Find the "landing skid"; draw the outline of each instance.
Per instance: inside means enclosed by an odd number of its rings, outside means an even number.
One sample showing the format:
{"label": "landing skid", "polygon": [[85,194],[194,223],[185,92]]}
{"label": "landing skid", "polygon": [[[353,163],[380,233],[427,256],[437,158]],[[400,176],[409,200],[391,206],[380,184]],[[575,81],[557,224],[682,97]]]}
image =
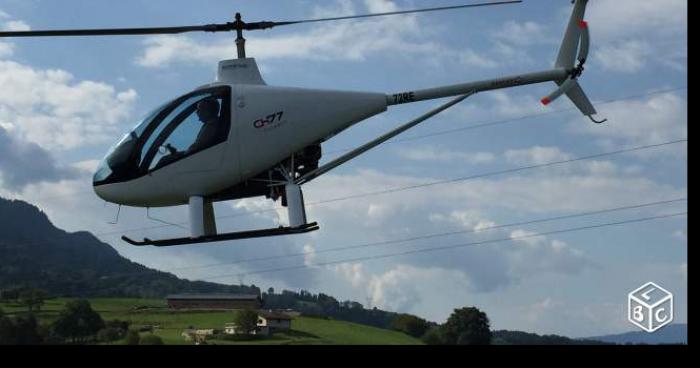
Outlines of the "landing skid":
{"label": "landing skid", "polygon": [[122,235],[122,240],[134,246],[145,246],[166,247],[182,245],[187,245],[209,243],[234,240],[251,239],[255,238],[270,237],[309,233],[320,229],[317,222],[295,227],[283,227],[268,229],[219,234],[211,236],[206,236],[198,238],[192,238],[188,237],[184,238],[160,240],[151,240],[147,238],[140,242],[131,239]]}

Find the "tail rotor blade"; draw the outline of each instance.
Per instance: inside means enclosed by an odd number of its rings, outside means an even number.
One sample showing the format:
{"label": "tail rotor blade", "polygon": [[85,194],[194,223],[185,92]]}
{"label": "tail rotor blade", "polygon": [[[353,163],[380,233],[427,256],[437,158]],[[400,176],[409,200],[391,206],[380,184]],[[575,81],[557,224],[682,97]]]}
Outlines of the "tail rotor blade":
{"label": "tail rotor blade", "polygon": [[569,77],[565,82],[560,84],[559,88],[549,95],[541,100],[542,104],[546,106],[568,92],[578,84],[575,78]]}

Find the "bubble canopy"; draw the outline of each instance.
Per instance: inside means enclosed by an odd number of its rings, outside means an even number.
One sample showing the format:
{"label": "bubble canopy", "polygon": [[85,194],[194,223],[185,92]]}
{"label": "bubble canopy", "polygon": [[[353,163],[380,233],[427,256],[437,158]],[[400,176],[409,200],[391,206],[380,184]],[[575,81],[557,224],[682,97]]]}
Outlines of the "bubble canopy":
{"label": "bubble canopy", "polygon": [[200,89],[176,99],[157,108],[151,112],[130,132],[123,137],[108,153],[96,171],[93,180],[95,186],[124,182],[135,179],[162,168],[226,141],[230,131],[231,91],[227,85],[209,88]]}

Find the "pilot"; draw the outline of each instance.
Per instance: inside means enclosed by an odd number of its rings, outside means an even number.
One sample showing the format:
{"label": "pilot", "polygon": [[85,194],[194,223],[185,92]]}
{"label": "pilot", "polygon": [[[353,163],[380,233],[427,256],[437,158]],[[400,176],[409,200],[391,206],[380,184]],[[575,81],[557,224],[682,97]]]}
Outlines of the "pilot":
{"label": "pilot", "polygon": [[196,140],[189,148],[189,153],[210,147],[218,139],[221,123],[219,117],[220,104],[216,99],[208,98],[197,103],[197,114],[199,119],[203,125],[198,135]]}

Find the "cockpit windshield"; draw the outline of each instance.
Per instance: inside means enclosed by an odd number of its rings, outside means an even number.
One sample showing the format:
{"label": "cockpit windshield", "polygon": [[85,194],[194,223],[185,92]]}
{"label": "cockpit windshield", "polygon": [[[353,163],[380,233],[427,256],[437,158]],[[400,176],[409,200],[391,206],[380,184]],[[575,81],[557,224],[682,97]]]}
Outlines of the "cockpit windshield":
{"label": "cockpit windshield", "polygon": [[230,128],[230,87],[216,87],[196,91],[177,99],[158,108],[149,114],[109,152],[95,174],[94,181],[96,185],[105,184],[130,180],[226,141]]}

